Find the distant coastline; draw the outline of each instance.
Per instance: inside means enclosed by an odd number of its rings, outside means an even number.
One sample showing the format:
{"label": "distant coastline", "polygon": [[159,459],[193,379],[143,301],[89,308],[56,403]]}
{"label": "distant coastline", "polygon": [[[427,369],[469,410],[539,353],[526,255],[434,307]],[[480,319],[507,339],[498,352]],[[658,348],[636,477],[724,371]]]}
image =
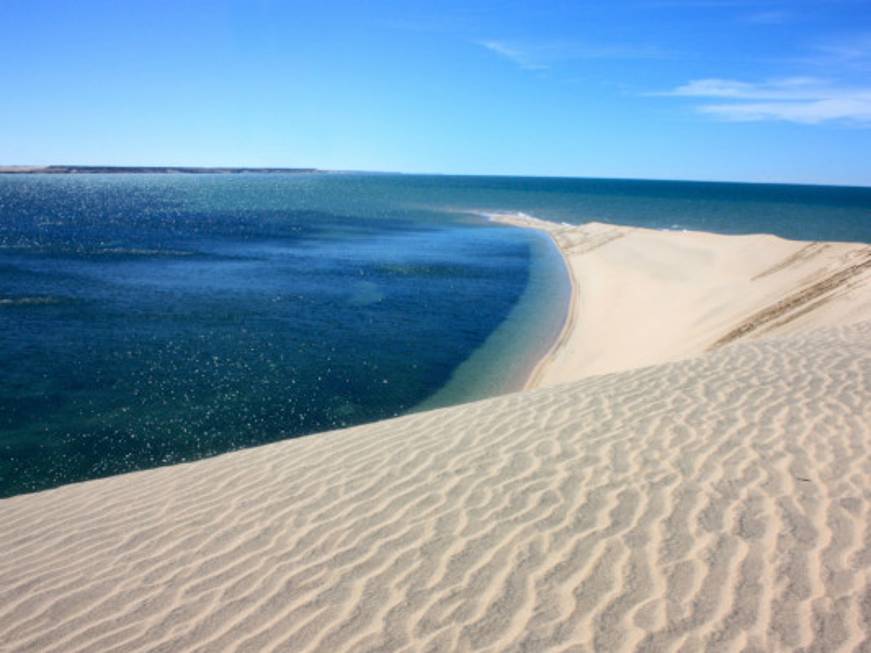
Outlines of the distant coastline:
{"label": "distant coastline", "polygon": [[288,174],[325,172],[316,168],[236,167],[200,167],[178,166],[106,166],[70,165],[27,166],[19,165],[15,166],[0,166],[0,174],[151,174],[171,174],[175,173],[192,174],[202,174],[283,173]]}

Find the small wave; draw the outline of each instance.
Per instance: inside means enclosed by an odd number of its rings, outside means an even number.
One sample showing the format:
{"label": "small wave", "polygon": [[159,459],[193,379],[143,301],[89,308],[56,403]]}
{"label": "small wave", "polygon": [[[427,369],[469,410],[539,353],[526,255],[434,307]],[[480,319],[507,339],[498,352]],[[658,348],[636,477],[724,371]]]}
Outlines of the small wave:
{"label": "small wave", "polygon": [[60,297],[46,296],[32,296],[28,297],[0,297],[0,306],[12,306],[35,305],[48,305],[59,304],[63,301]]}
{"label": "small wave", "polygon": [[111,247],[109,248],[103,248],[87,253],[98,254],[102,254],[134,256],[191,256],[193,252],[181,250],[170,250],[139,248]]}
{"label": "small wave", "polygon": [[65,255],[86,256],[139,256],[162,257],[179,257],[194,256],[196,252],[183,250],[125,247],[101,247],[58,245],[42,243],[0,243],[0,250],[21,251],[19,252]]}

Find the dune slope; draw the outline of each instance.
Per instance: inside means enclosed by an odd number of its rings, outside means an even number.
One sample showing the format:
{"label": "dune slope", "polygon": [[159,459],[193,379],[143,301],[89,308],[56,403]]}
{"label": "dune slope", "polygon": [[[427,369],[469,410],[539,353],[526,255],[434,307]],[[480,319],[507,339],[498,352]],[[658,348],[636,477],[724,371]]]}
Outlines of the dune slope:
{"label": "dune slope", "polygon": [[860,243],[814,242],[793,241],[766,234],[724,235],[703,232],[654,230],[592,222],[577,226],[546,221],[522,214],[484,214],[494,221],[547,232],[564,255],[573,283],[573,300],[568,323],[558,343],[537,367],[526,387],[543,387],[575,380],[586,376],[630,369],[694,356],[738,340],[799,333],[812,329],[871,319],[871,246]]}
{"label": "dune slope", "polygon": [[99,480],[0,502],[0,651],[393,651],[776,650],[871,651],[871,321],[797,336],[740,342],[697,358],[609,375],[229,454],[208,460]]}

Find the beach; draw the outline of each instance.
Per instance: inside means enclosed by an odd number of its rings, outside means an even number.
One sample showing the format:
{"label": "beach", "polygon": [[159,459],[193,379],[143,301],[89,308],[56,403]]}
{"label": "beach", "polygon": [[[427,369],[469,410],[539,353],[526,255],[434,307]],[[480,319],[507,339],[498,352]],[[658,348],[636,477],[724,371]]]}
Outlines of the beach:
{"label": "beach", "polygon": [[597,374],[614,372],[696,356],[737,340],[800,333],[815,328],[840,325],[871,318],[871,247],[862,243],[813,242],[791,240],[764,234],[738,236],[692,231],[657,230],[592,222],[578,226],[546,221],[524,214],[484,213],[493,222],[540,230],[550,235],[565,260],[572,287],[572,299],[562,333],[527,381],[527,387],[546,387]]}
{"label": "beach", "polygon": [[205,460],[81,483],[0,501],[0,645],[2,651],[703,651],[859,651],[871,648],[871,425],[871,248],[863,244],[790,241],[766,235],[731,236],[604,225],[566,226],[516,214],[497,214],[492,220],[548,232],[565,258],[574,288],[564,328],[522,392],[234,452]]}

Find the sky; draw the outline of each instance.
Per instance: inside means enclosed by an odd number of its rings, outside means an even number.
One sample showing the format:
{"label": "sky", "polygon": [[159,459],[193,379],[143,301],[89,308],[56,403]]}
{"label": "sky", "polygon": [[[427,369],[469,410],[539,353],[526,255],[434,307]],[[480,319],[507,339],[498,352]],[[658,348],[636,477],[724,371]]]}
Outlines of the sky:
{"label": "sky", "polygon": [[0,164],[210,165],[316,167],[324,169],[446,173],[796,182],[871,185],[871,0],[675,0],[484,2],[209,0],[0,0]]}

